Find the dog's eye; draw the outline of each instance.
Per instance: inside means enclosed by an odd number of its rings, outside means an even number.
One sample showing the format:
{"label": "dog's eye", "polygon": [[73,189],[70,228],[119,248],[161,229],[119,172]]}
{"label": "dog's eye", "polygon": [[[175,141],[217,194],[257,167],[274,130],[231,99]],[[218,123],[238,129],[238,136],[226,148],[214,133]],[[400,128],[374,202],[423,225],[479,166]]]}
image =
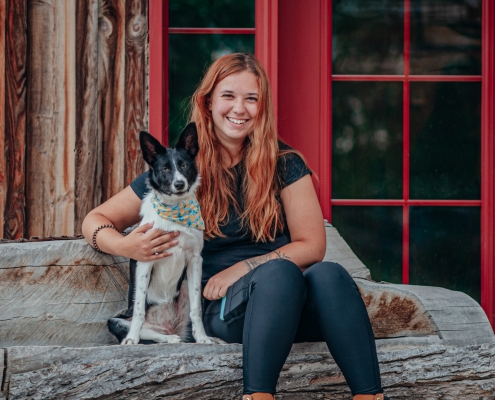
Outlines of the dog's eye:
{"label": "dog's eye", "polygon": [[163,169],[164,172],[170,172],[171,170],[170,166],[164,166]]}
{"label": "dog's eye", "polygon": [[180,169],[183,170],[187,169],[187,165],[185,163],[181,163],[179,166]]}

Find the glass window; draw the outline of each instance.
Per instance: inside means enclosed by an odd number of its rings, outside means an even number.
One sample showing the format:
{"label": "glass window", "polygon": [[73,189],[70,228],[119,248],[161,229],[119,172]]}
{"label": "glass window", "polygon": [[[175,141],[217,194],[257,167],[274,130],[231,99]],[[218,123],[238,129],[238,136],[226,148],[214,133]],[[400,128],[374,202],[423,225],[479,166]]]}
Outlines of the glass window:
{"label": "glass window", "polygon": [[481,260],[480,227],[480,207],[410,207],[410,284],[438,286],[465,292],[479,302],[480,298],[480,264]]}
{"label": "glass window", "polygon": [[255,0],[169,0],[169,27],[194,27],[217,28],[254,28],[255,10]]}
{"label": "glass window", "polygon": [[332,157],[333,161],[332,175],[333,197],[337,199],[397,199],[402,197],[402,82],[334,82],[332,95],[333,111]]}
{"label": "glass window", "polygon": [[411,0],[411,74],[440,75],[481,75],[481,0]]}
{"label": "glass window", "polygon": [[481,132],[480,128],[481,116],[481,82],[411,82],[411,170],[411,199],[480,199],[481,183]]}
{"label": "glass window", "polygon": [[334,206],[332,210],[332,223],[359,258],[370,270],[373,279],[393,283],[402,283],[402,207],[377,207],[359,206],[355,207],[349,206],[344,207]]}
{"label": "glass window", "polygon": [[403,1],[393,0],[333,0],[333,36],[332,40],[333,74],[403,74],[403,34],[404,30],[403,11]]}

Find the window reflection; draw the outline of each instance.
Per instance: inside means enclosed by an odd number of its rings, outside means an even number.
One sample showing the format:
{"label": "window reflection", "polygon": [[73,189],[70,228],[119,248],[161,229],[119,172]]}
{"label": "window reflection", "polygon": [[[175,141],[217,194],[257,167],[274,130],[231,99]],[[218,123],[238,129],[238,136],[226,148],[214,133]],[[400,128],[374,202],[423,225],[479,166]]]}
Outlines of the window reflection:
{"label": "window reflection", "polygon": [[169,0],[169,27],[200,27],[213,28],[217,27],[221,28],[225,27],[240,28],[254,28],[255,8],[255,0]]}
{"label": "window reflection", "polygon": [[411,146],[410,172],[411,182],[410,192],[413,199],[480,199],[481,177],[481,137],[480,130],[481,108],[481,84],[477,82],[411,82],[411,114],[410,118]]}
{"label": "window reflection", "polygon": [[402,283],[402,207],[334,206],[332,210],[332,223],[357,256],[370,270],[372,278],[376,281],[384,281],[392,283]]}
{"label": "window reflection", "polygon": [[332,172],[332,197],[338,199],[361,199],[365,198],[376,199],[393,199],[402,198],[402,84],[398,82],[333,82],[333,122],[332,137],[333,141]]}
{"label": "window reflection", "polygon": [[476,207],[410,207],[410,284],[438,286],[465,292],[479,302],[480,298],[480,270],[481,260],[480,252],[481,248],[480,239],[480,209]]}
{"label": "window reflection", "polygon": [[403,33],[404,29],[403,14],[403,1],[393,0],[333,0],[333,37],[332,42],[333,74],[403,74]]}
{"label": "window reflection", "polygon": [[481,0],[411,0],[411,74],[474,75],[481,75]]}

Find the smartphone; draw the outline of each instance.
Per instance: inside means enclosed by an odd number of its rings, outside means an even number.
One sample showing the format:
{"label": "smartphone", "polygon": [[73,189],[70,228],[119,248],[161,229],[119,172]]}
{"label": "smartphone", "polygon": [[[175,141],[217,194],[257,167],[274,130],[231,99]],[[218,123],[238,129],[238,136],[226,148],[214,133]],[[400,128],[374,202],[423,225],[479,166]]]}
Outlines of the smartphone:
{"label": "smartphone", "polygon": [[226,297],[225,295],[222,299],[221,305],[220,318],[223,322],[224,320],[224,314],[226,301]]}

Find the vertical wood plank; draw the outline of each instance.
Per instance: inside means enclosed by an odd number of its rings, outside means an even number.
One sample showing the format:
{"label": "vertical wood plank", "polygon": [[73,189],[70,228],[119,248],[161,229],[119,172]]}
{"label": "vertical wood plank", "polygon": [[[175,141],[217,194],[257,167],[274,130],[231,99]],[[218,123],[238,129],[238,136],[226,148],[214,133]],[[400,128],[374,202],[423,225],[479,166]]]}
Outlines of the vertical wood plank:
{"label": "vertical wood plank", "polygon": [[99,15],[98,62],[99,110],[99,129],[103,134],[102,158],[103,162],[103,174],[102,201],[106,200],[120,191],[124,188],[124,176],[125,156],[124,152],[125,134],[124,130],[125,96],[125,0],[100,0]]}
{"label": "vertical wood plank", "polygon": [[26,75],[27,53],[27,10],[25,1],[7,0],[6,5],[6,34],[5,47],[6,72],[5,76],[6,94],[5,100],[6,104],[5,110],[5,150],[6,172],[5,178],[7,191],[6,197],[4,229],[4,237],[10,239],[18,239],[24,236],[25,214],[24,210],[25,196],[25,151],[26,129]]}
{"label": "vertical wood plank", "polygon": [[74,184],[75,110],[75,25],[76,5],[75,1],[55,0],[28,0],[29,47],[28,96],[28,113],[27,120],[28,132],[26,166],[26,224],[28,236],[72,235],[74,231]]}
{"label": "vertical wood plank", "polygon": [[98,0],[77,0],[76,25],[76,130],[75,179],[75,233],[80,234],[82,222],[88,212],[100,203],[101,197],[102,164],[101,155],[102,138],[98,129]]}
{"label": "vertical wood plank", "polygon": [[146,59],[145,48],[147,40],[147,0],[127,0],[126,5],[126,73],[125,116],[125,142],[126,144],[125,185],[127,185],[139,175],[144,172],[145,164],[141,154],[139,142],[139,132],[146,129],[146,94],[145,90],[146,86]]}
{"label": "vertical wood plank", "polygon": [[0,240],[4,235],[4,216],[6,197],[6,185],[5,178],[6,174],[5,151],[5,53],[6,9],[6,0],[0,0]]}

